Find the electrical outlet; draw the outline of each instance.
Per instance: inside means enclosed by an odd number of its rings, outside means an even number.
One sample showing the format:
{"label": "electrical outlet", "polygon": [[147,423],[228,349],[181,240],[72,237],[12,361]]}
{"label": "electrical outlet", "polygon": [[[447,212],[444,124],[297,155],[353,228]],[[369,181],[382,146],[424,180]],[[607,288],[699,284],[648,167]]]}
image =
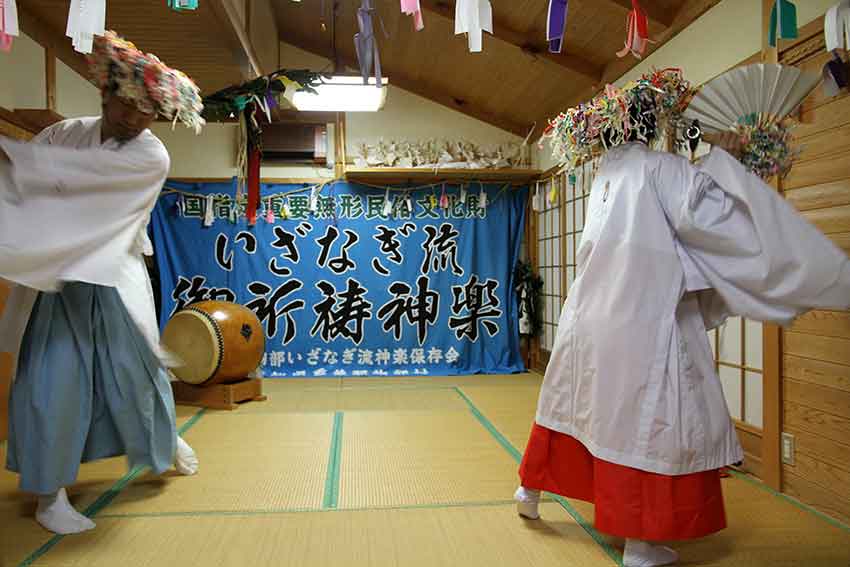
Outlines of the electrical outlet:
{"label": "electrical outlet", "polygon": [[783,464],[794,465],[795,463],[795,439],[793,435],[788,433],[782,433],[781,438],[782,460]]}

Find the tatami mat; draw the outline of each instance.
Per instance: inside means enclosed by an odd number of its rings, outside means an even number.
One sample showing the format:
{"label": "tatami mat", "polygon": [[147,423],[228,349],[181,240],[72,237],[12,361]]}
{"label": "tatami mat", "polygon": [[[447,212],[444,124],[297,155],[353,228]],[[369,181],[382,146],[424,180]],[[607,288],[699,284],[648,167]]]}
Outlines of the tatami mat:
{"label": "tatami mat", "polygon": [[134,565],[228,567],[263,566],[288,567],[361,566],[380,567],[406,567],[524,565],[540,567],[615,565],[563,511],[552,505],[545,510],[552,519],[544,523],[525,523],[516,516],[512,507],[504,505],[462,508],[289,514],[257,517],[143,518],[101,520],[96,531],[63,541],[36,564],[51,567],[109,567]]}
{"label": "tatami mat", "polygon": [[517,465],[468,412],[447,413],[346,413],[344,418],[340,484],[340,507],[363,507],[498,500],[510,498],[517,485]]}
{"label": "tatami mat", "polygon": [[123,491],[104,513],[117,514],[148,512],[160,513],[185,511],[315,509],[321,506],[334,414],[311,413],[306,414],[258,415],[206,415],[184,436],[200,455],[201,465],[198,474],[192,477],[169,476],[166,480],[152,477],[141,478]]}
{"label": "tatami mat", "polygon": [[[505,376],[268,380],[264,385],[269,401],[247,404],[230,413],[178,407],[178,422],[189,427],[184,435],[201,457],[201,472],[192,478],[169,473],[157,479],[145,475],[128,482],[124,458],[112,459],[82,466],[78,484],[68,491],[80,510],[96,501],[98,529],[76,537],[52,537],[33,522],[34,499],[17,491],[15,475],[0,471],[0,566],[100,567],[349,565],[354,566],[462,566],[493,565],[609,567],[617,563],[620,541],[594,540],[584,527],[592,525],[593,506],[572,500],[566,503],[579,522],[560,505],[551,501],[541,505],[542,522],[520,521],[510,500],[517,483],[517,460],[525,445],[533,419],[541,377],[534,375]],[[850,566],[850,529],[836,525],[740,476],[723,480],[730,528],[710,538],[675,544],[684,565],[736,567]]]}
{"label": "tatami mat", "polygon": [[311,385],[306,388],[294,387],[286,383],[286,380],[267,380],[264,386],[264,394],[269,398],[265,402],[244,404],[237,411],[241,414],[263,414],[272,413],[311,412],[360,411],[428,411],[465,410],[466,406],[450,386],[412,385],[385,386],[361,384],[352,387],[341,383],[335,388],[318,388]]}

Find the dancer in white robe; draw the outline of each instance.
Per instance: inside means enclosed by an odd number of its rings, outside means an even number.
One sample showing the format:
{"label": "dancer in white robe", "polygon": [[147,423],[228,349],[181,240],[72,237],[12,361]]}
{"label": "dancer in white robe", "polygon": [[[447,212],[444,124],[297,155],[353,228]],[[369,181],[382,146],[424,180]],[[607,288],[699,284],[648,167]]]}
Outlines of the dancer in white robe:
{"label": "dancer in white robe", "polygon": [[[850,258],[768,186],[717,145],[698,166],[677,155],[652,151],[644,144],[632,141],[608,151],[593,182],[584,233],[577,253],[578,273],[563,310],[540,396],[534,426],[520,472],[522,485],[516,494],[520,515],[535,519],[540,490],[589,501],[596,505],[595,525],[601,532],[626,538],[625,566],[648,567],[676,562],[674,551],[647,543],[701,537],[726,527],[718,471],[744,459],[725,401],[706,333],[732,315],[784,325],[811,308],[850,309]],[[733,146],[731,136],[723,144]]]}
{"label": "dancer in white robe", "polygon": [[[10,421],[7,466],[21,475],[21,489],[39,495],[36,519],[47,529],[64,535],[94,528],[92,521],[72,509],[64,488],[75,481],[80,462],[126,454],[132,466],[145,465],[160,473],[174,464],[181,474],[195,474],[198,462],[191,448],[176,433],[174,406],[166,367],[167,357],[160,347],[152,288],[142,255],[153,253],[146,232],[148,218],[170,167],[166,147],[147,129],[159,111],[180,111],[195,127],[200,123],[198,90],[188,79],[111,34],[98,39],[92,66],[103,92],[103,116],[63,121],[45,130],[29,145],[0,138],[0,276],[14,284],[0,326],[0,350],[12,352],[16,365],[10,403]],[[133,74],[121,72],[138,64],[149,69],[142,89]],[[184,80],[175,96],[151,93],[156,87],[177,85]]]}

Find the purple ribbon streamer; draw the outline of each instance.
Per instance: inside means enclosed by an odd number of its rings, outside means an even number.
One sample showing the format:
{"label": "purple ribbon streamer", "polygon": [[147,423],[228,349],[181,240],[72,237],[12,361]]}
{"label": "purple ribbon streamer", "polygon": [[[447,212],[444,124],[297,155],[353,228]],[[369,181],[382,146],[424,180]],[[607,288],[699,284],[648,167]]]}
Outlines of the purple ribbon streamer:
{"label": "purple ribbon streamer", "polygon": [[568,0],[550,0],[549,4],[547,26],[547,40],[549,43],[549,49],[550,53],[561,53],[563,45],[564,36],[566,31],[566,26],[568,14]]}
{"label": "purple ribbon streamer", "polygon": [[354,37],[355,47],[361,74],[364,84],[368,84],[368,79],[374,66],[376,83],[377,88],[382,88],[382,78],[380,58],[375,34],[372,14],[376,11],[372,4],[372,0],[362,0],[361,5],[357,12],[357,18],[359,31]]}

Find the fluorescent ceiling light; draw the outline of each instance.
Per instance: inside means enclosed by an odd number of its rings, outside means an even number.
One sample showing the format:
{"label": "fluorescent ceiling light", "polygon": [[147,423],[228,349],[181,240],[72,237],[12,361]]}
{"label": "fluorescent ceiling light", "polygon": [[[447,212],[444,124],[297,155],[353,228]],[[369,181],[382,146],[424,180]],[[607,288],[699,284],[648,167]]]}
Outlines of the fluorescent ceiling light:
{"label": "fluorescent ceiling light", "polygon": [[368,84],[364,84],[361,77],[347,76],[335,76],[328,79],[324,79],[324,83],[316,87],[318,94],[302,91],[285,94],[293,106],[300,111],[317,111],[362,112],[378,111],[384,106],[387,94],[388,78],[382,78],[382,86],[378,89],[374,78],[370,78]]}

